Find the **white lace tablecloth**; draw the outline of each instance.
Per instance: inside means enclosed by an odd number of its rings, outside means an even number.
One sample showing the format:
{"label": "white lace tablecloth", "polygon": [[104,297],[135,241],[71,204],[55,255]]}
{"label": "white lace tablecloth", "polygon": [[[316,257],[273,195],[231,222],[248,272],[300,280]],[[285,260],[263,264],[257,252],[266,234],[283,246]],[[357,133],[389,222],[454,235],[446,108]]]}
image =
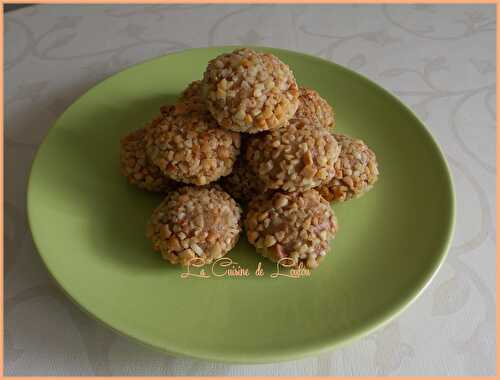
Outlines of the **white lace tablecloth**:
{"label": "white lace tablecloth", "polygon": [[[386,375],[494,375],[496,366],[495,319],[495,95],[495,5],[422,5],[386,6],[330,5],[321,6],[243,5],[76,6],[56,5],[29,7],[5,15],[5,274],[5,375]],[[456,228],[453,244],[447,260],[433,282],[416,302],[392,323],[370,335],[335,351],[299,361],[262,365],[231,365],[165,356],[107,330],[84,314],[54,287],[34,248],[26,220],[26,191],[28,175],[37,146],[57,117],[82,93],[103,79],[124,68],[152,57],[187,48],[228,44],[266,45],[300,51],[324,57],[362,73],[391,91],[412,107],[426,123],[444,150],[453,173],[457,199]]]}

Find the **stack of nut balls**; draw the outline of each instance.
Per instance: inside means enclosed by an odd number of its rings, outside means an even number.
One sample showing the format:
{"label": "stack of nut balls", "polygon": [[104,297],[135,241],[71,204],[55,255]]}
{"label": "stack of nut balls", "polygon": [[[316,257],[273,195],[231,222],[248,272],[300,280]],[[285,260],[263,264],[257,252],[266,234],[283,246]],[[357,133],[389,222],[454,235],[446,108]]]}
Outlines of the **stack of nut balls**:
{"label": "stack of nut balls", "polygon": [[176,104],[161,107],[159,115],[145,126],[124,137],[121,142],[121,171],[130,184],[148,191],[165,193],[166,197],[154,211],[147,228],[147,237],[151,240],[153,248],[172,264],[188,265],[194,262],[208,264],[230,252],[237,242],[243,226],[248,239],[258,253],[272,261],[296,267],[316,268],[327,254],[338,229],[338,223],[329,202],[343,202],[360,196],[372,188],[379,174],[375,155],[362,140],[335,132],[335,117],[331,106],[315,90],[299,87],[290,68],[274,55],[244,48],[218,56],[209,62],[202,79],[192,82],[183,92]]}

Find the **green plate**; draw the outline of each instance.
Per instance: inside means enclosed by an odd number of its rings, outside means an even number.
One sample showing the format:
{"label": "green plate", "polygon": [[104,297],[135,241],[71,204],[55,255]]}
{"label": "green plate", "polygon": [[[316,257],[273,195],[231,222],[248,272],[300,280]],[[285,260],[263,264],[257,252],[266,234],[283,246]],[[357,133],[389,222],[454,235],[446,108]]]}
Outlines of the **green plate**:
{"label": "green plate", "polygon": [[[377,154],[381,175],[374,189],[362,198],[333,206],[339,221],[340,229],[328,255],[310,277],[292,278],[283,276],[271,277],[276,266],[258,256],[243,237],[229,257],[251,272],[249,277],[181,278],[182,269],[165,263],[151,248],[145,237],[145,224],[161,197],[129,187],[119,171],[119,138],[156,116],[160,105],[174,101],[188,83],[201,77],[208,60],[235,47],[218,47],[189,50],[165,56],[134,66],[107,79],[81,97],[58,120],[39,149],[31,172],[28,195],[29,221],[36,246],[50,273],[72,299],[92,315],[114,329],[149,345],[170,353],[229,362],[269,362],[294,359],[324,351],[368,332],[393,317],[418,296],[429,282],[442,262],[449,246],[454,220],[454,198],[451,179],[444,157],[431,135],[410,110],[382,88],[354,72],[322,59],[286,50],[257,48],[274,53],[292,67],[300,85],[314,88],[334,106],[337,117],[337,130],[363,139]],[[263,263],[264,277],[254,273],[259,261]]]}

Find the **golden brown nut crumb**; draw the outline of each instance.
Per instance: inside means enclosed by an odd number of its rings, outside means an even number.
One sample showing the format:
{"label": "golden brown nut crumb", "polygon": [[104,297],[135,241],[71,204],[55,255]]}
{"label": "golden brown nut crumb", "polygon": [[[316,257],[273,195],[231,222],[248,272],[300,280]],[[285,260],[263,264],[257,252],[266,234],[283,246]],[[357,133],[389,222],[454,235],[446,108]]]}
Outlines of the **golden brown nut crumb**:
{"label": "golden brown nut crumb", "polygon": [[202,80],[197,80],[190,83],[187,88],[183,91],[176,105],[177,112],[192,111],[208,111],[206,105],[202,92]]}
{"label": "golden brown nut crumb", "polygon": [[291,258],[293,266],[298,266],[301,262],[306,267],[312,269],[317,267],[319,263],[328,252],[330,241],[334,238],[338,228],[336,217],[328,202],[320,196],[316,190],[312,189],[304,192],[285,193],[281,192],[268,193],[261,195],[250,202],[245,221],[245,226],[247,237],[250,243],[256,247],[257,251],[274,262],[278,262],[283,258]]}
{"label": "golden brown nut crumb", "polygon": [[166,176],[180,182],[202,185],[215,181],[221,177],[229,174],[239,153],[240,145],[240,137],[238,133],[233,132],[219,128],[214,120],[208,113],[199,111],[179,112],[173,107],[163,109],[163,120],[154,128],[149,129],[145,138],[147,155],[153,163],[159,167]]}
{"label": "golden brown nut crumb", "polygon": [[300,103],[296,113],[295,112],[294,118],[299,119],[304,119],[309,120],[311,124],[316,122],[323,127],[327,129],[331,129],[335,128],[335,123],[334,112],[332,108],[325,99],[322,98],[317,91],[301,87],[299,99]]}
{"label": "golden brown nut crumb", "polygon": [[208,109],[221,127],[238,132],[255,133],[261,131],[276,129],[285,126],[287,121],[295,114],[299,103],[298,98],[299,94],[298,87],[293,74],[289,67],[272,54],[256,52],[250,49],[240,49],[229,53],[223,54],[210,61],[204,74],[203,82],[205,99]]}
{"label": "golden brown nut crumb", "polygon": [[240,154],[233,168],[233,171],[227,176],[221,179],[220,184],[224,190],[228,192],[232,197],[239,201],[247,202],[264,191],[265,187],[258,177],[255,174],[249,165],[245,158],[245,154],[248,143],[248,137],[242,136],[242,142]]}
{"label": "golden brown nut crumb", "polygon": [[142,189],[155,192],[164,192],[173,189],[177,183],[164,175],[158,167],[151,163],[146,154],[145,139],[146,130],[155,126],[161,120],[158,117],[145,127],[132,132],[125,136],[121,141],[121,151],[120,156],[121,172],[127,179],[129,183]]}
{"label": "golden brown nut crumb", "polygon": [[318,188],[318,190],[324,198],[330,201],[340,202],[361,196],[371,189],[378,178],[379,172],[375,154],[362,140],[354,139],[342,134],[333,134],[340,145],[341,149],[339,157],[335,164],[335,176],[330,182]]}
{"label": "golden brown nut crumb", "polygon": [[260,180],[245,162],[244,158],[240,156],[236,162],[231,173],[227,176],[222,178],[220,185],[235,199],[246,202],[250,200],[263,191],[264,187]]}
{"label": "golden brown nut crumb", "polygon": [[205,264],[209,264],[214,260],[223,256],[231,250],[237,242],[241,231],[241,209],[231,197],[217,186],[201,187],[184,186],[168,194],[164,200],[153,213],[147,229],[147,237],[152,241],[153,249],[160,252],[163,258],[173,264],[188,265],[192,259],[201,258]]}
{"label": "golden brown nut crumb", "polygon": [[268,189],[280,189],[290,192],[308,189],[330,182],[334,175],[334,165],[339,153],[339,147],[333,136],[325,129],[312,124],[308,121],[294,119],[288,127],[251,137],[246,154],[246,158],[250,166],[256,174]]}

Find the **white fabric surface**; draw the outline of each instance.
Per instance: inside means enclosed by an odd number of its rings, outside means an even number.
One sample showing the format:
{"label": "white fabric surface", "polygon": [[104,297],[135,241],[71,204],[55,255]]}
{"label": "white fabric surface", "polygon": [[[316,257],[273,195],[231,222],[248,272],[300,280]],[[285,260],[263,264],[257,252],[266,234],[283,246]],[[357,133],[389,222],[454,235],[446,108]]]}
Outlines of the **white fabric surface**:
{"label": "white fabric surface", "polygon": [[[5,15],[5,97],[6,115],[5,138],[5,329],[5,375],[436,375],[493,375],[495,371],[495,132],[495,5],[413,5],[396,6],[326,5],[322,6],[244,5],[79,6],[55,5],[26,8]],[[433,282],[418,300],[396,320],[371,335],[330,353],[298,361],[265,365],[231,365],[169,357],[144,347],[106,329],[82,313],[53,286],[34,248],[26,221],[26,190],[28,173],[38,144],[57,117],[83,92],[106,77],[126,67],[149,58],[186,48],[226,44],[265,45],[296,50],[324,57],[362,73],[391,91],[414,109],[426,123],[446,153],[453,173],[457,199],[456,229],[452,248],[444,265]]]}

